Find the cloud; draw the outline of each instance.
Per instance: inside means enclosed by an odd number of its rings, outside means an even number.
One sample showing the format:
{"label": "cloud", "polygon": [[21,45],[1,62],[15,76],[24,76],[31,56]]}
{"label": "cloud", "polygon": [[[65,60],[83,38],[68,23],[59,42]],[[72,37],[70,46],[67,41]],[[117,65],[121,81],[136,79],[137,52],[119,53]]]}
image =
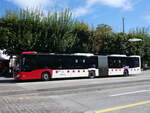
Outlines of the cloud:
{"label": "cloud", "polygon": [[125,10],[129,10],[133,8],[132,7],[131,0],[87,0],[87,5],[91,6],[90,5],[100,4],[108,6],[117,8],[121,8]]}
{"label": "cloud", "polygon": [[53,0],[8,0],[6,1],[11,2],[15,4],[21,8],[37,8],[46,9],[47,7],[52,5],[53,4]]}
{"label": "cloud", "polygon": [[91,12],[88,11],[92,11],[94,6],[97,5],[103,5],[116,8],[120,8],[124,10],[130,10],[134,7],[133,6],[131,2],[131,0],[86,0],[85,6],[82,6],[81,8],[81,6],[73,10],[73,11],[76,17],[77,16],[83,16]]}
{"label": "cloud", "polygon": [[89,14],[89,8],[87,7],[80,7],[78,8],[73,10],[73,15],[76,17],[82,16],[87,14],[88,12]]}
{"label": "cloud", "polygon": [[145,20],[149,22],[150,22],[150,15],[146,15],[142,18]]}

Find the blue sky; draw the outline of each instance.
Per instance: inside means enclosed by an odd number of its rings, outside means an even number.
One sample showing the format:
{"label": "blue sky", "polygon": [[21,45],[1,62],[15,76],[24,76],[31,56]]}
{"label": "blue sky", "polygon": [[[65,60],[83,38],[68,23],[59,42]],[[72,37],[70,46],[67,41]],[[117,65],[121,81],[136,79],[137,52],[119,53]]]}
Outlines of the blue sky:
{"label": "blue sky", "polygon": [[107,24],[111,26],[115,32],[119,32],[122,31],[122,19],[124,16],[125,20],[125,31],[127,32],[132,29],[138,27],[149,27],[150,25],[150,9],[149,4],[150,6],[150,1],[148,0],[0,0],[0,18],[4,15],[6,10],[12,10],[21,8],[25,9],[26,8],[33,8],[38,7],[46,12],[48,11],[52,11],[55,9],[59,10],[63,10],[64,8],[68,8],[72,10],[74,16],[79,20],[83,21],[87,23],[91,26],[95,26],[95,28],[97,24]]}

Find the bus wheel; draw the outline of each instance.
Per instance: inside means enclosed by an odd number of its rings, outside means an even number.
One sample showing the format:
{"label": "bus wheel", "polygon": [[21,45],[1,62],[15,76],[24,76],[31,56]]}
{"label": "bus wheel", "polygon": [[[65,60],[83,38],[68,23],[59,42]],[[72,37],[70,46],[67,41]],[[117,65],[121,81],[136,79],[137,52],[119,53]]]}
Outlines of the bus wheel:
{"label": "bus wheel", "polygon": [[90,71],[89,74],[89,78],[93,79],[95,76],[95,71]]}
{"label": "bus wheel", "polygon": [[129,74],[128,70],[124,70],[124,74],[122,75],[126,76],[129,76]]}
{"label": "bus wheel", "polygon": [[43,74],[42,72],[42,80],[46,81],[50,80],[50,74],[48,72],[44,72]]}

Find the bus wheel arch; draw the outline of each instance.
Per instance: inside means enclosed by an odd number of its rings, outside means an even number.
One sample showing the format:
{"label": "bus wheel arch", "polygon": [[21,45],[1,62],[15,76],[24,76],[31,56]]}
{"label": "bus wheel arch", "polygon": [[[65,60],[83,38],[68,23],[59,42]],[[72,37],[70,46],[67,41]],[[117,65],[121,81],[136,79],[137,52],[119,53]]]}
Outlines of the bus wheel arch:
{"label": "bus wheel arch", "polygon": [[129,76],[129,72],[126,68],[126,71],[125,69],[123,75],[125,76]]}
{"label": "bus wheel arch", "polygon": [[42,72],[41,77],[42,80],[46,81],[50,80],[51,76],[50,72],[46,71],[44,72]]}

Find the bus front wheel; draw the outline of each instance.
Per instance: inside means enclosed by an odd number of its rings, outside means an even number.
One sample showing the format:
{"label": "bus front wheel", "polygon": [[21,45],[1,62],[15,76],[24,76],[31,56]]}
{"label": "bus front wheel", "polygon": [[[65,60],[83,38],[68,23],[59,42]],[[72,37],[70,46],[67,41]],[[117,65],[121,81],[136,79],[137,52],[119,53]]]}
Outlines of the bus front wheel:
{"label": "bus front wheel", "polygon": [[48,72],[44,72],[43,74],[42,72],[42,80],[46,81],[50,80],[50,74]]}

